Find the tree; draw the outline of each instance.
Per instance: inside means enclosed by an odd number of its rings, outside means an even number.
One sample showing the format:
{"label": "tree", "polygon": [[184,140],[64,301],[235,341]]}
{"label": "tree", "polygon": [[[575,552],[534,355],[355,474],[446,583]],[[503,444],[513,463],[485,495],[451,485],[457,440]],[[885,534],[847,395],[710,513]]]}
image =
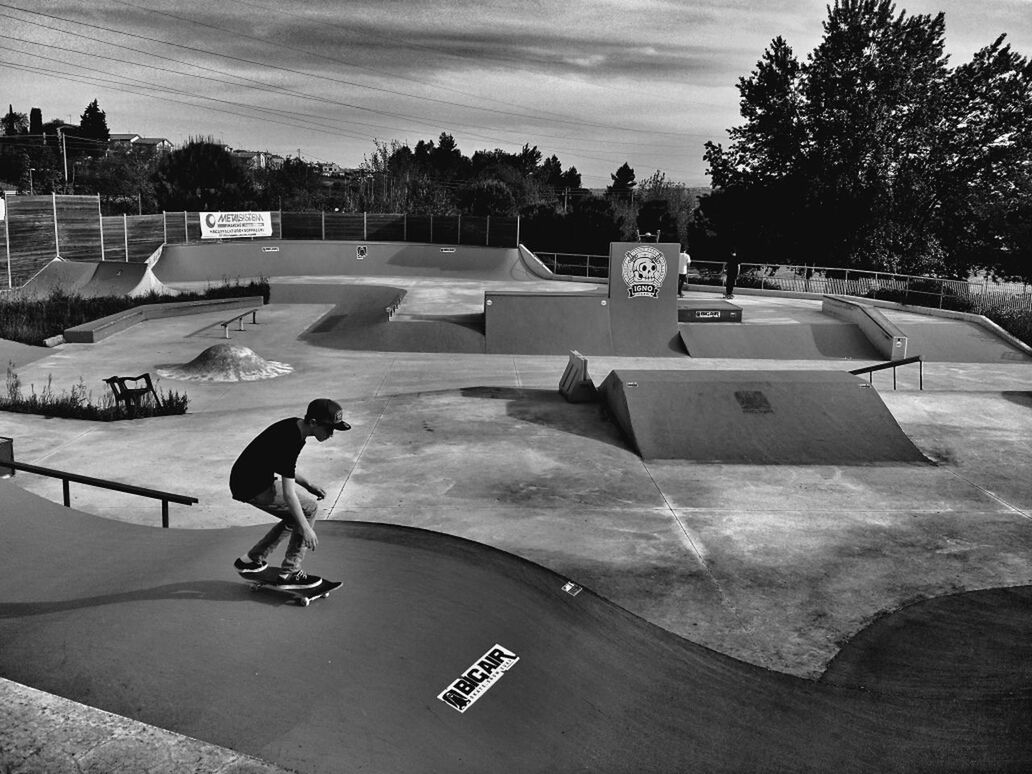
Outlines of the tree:
{"label": "tree", "polygon": [[28,119],[24,113],[14,112],[13,105],[9,105],[8,113],[3,116],[0,120],[0,127],[3,135],[10,136],[26,134],[28,130]]}
{"label": "tree", "polygon": [[148,150],[136,146],[123,149],[113,149],[103,156],[89,157],[83,160],[77,168],[76,189],[79,194],[97,194],[100,198],[102,210],[105,214],[137,214],[155,211],[157,204],[154,189],[154,174],[156,166],[156,156]]}
{"label": "tree", "polygon": [[743,125],[730,130],[728,148],[708,142],[706,156],[716,192],[704,201],[702,216],[711,228],[737,232],[739,254],[745,259],[806,261],[900,271],[929,271],[942,267],[943,252],[936,228],[939,200],[935,184],[935,152],[941,131],[948,73],[944,51],[944,16],[897,14],[890,0],[837,0],[828,10],[823,39],[802,66],[784,41],[776,37],[749,78],[739,80]]}
{"label": "tree", "polygon": [[985,269],[1001,276],[1032,278],[1032,243],[1030,237],[1032,206],[1032,61],[1013,52],[1002,35],[991,44],[977,52],[971,62],[961,65],[950,74],[942,137],[936,158],[941,205],[937,226],[942,234],[948,260],[955,273],[967,274],[969,268]]}
{"label": "tree", "polygon": [[606,196],[614,201],[629,202],[633,200],[633,190],[636,184],[634,170],[625,162],[622,166],[617,169],[615,173],[611,174],[612,184],[606,188]]}
{"label": "tree", "polygon": [[515,199],[509,186],[497,179],[481,179],[470,183],[460,190],[456,201],[462,213],[480,216],[498,215],[505,216],[515,215],[517,210]]}
{"label": "tree", "polygon": [[85,156],[100,155],[106,152],[110,134],[106,121],[106,114],[99,107],[98,101],[94,99],[84,110],[80,118],[80,124],[69,133],[66,142],[69,154],[75,156]]}
{"label": "tree", "polygon": [[209,137],[190,139],[185,145],[166,154],[159,161],[154,178],[155,194],[159,208],[164,210],[209,211],[249,209],[253,201],[254,189],[246,167],[219,142]]}

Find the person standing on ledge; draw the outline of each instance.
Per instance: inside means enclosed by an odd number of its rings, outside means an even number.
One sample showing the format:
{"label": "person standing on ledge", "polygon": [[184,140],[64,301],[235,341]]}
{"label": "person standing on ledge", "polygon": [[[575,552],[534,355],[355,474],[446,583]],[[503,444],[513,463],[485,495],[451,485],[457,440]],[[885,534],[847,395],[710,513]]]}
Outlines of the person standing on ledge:
{"label": "person standing on ledge", "polygon": [[686,246],[682,244],[678,262],[678,296],[683,298],[683,293],[687,283],[687,277],[688,267],[691,261],[690,257],[686,249]]}
{"label": "person standing on ledge", "polygon": [[736,251],[732,250],[726,264],[725,299],[734,299],[733,291],[739,274],[740,266],[740,261]]}
{"label": "person standing on ledge", "polygon": [[[320,443],[330,438],[335,430],[345,431],[351,428],[343,419],[341,406],[333,400],[318,397],[309,404],[304,418],[290,417],[276,422],[265,429],[248,444],[234,464],[230,476],[230,487],[233,498],[247,503],[276,517],[279,521],[257,544],[233,563],[239,573],[247,575],[260,573],[268,567],[267,560],[287,532],[291,533],[279,575],[279,586],[288,589],[307,588],[318,584],[308,577],[301,567],[306,551],[315,549],[318,543],[314,528],[317,506],[315,501],[297,491],[298,485],[320,501],[325,495],[324,489],[310,482],[296,471],[297,459],[308,438],[313,436]],[[275,486],[277,474],[280,478],[280,487]]]}

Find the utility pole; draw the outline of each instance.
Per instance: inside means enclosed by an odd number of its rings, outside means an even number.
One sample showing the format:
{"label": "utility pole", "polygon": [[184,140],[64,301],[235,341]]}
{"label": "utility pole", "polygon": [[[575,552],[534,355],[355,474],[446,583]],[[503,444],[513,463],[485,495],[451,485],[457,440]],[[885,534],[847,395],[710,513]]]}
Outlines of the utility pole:
{"label": "utility pole", "polygon": [[59,135],[61,142],[64,174],[65,190],[66,194],[68,191],[68,169],[65,136],[63,132],[64,127],[59,125],[56,129]]}

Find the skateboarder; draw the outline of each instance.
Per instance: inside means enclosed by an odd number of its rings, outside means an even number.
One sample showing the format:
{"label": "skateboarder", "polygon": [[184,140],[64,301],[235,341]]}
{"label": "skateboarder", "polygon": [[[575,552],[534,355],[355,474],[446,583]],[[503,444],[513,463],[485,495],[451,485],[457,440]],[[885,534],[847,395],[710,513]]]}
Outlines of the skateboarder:
{"label": "skateboarder", "polygon": [[734,288],[739,274],[740,266],[740,261],[736,250],[732,250],[726,262],[725,299],[733,299]]}
{"label": "skateboarder", "polygon": [[[271,424],[251,441],[234,463],[230,477],[230,488],[234,499],[250,504],[274,516],[280,520],[255,546],[235,561],[234,566],[242,574],[259,573],[268,566],[267,560],[287,532],[291,533],[279,576],[282,588],[303,588],[315,586],[301,568],[306,551],[315,549],[318,543],[313,527],[317,506],[314,500],[298,493],[298,485],[318,499],[325,497],[325,491],[296,472],[297,459],[307,439],[312,436],[320,443],[330,438],[335,430],[349,430],[350,426],[343,418],[341,406],[333,400],[318,397],[309,404],[304,418],[290,417]],[[280,476],[280,487],[276,486],[276,474]]]}
{"label": "skateboarder", "polygon": [[691,262],[690,257],[684,245],[682,244],[678,262],[678,296],[682,298],[684,289],[687,283],[688,271],[688,267]]}

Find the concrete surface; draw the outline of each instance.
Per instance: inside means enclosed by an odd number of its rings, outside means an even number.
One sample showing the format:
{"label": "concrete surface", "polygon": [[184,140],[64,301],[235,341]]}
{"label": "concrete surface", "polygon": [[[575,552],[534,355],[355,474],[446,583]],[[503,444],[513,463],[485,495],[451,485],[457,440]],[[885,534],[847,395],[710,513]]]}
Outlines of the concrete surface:
{"label": "concrete surface", "polygon": [[[815,771],[1025,771],[1032,765],[1032,740],[1024,733],[1031,682],[1028,668],[1030,624],[1012,625],[1028,606],[1029,590],[990,601],[936,600],[936,616],[909,615],[909,622],[976,619],[980,626],[953,640],[935,638],[936,668],[901,674],[874,664],[890,637],[838,653],[843,667],[821,684],[780,674],[726,657],[657,628],[587,590],[567,593],[569,579],[495,549],[438,533],[364,522],[324,522],[309,568],[343,580],[342,590],[306,609],[290,606],[276,593],[251,591],[226,565],[226,557],[257,541],[265,527],[167,531],[92,517],[37,498],[9,482],[0,482],[3,532],[11,554],[0,574],[7,592],[0,606],[0,671],[18,680],[137,720],[311,774],[351,771],[448,773],[496,771],[544,772]],[[962,665],[973,644],[1009,671],[977,670],[977,684],[964,684],[947,665]],[[142,736],[103,746],[142,763],[161,745]],[[471,706],[464,697],[489,674],[497,678]],[[928,651],[918,644],[893,649],[894,662]],[[195,754],[192,744],[174,745],[181,760]],[[34,573],[37,582],[19,585],[8,581]],[[187,769],[168,760],[161,770]],[[83,555],[113,560],[76,561]],[[906,636],[915,626],[895,626]]]}
{"label": "concrete surface", "polygon": [[[223,384],[159,382],[190,397],[189,415],[109,424],[5,414],[2,434],[14,437],[17,460],[198,496],[198,506],[172,506],[172,526],[196,530],[262,524],[265,516],[229,499],[226,478],[235,456],[258,430],[283,416],[300,414],[309,399],[323,394],[341,401],[353,430],[302,454],[300,469],[330,492],[321,505],[321,518],[419,527],[481,542],[540,564],[669,632],[752,665],[810,680],[820,677],[842,648],[870,624],[910,604],[956,593],[1032,583],[1032,363],[1000,357],[988,363],[956,362],[944,357],[924,363],[924,392],[918,392],[916,366],[899,369],[897,391],[891,391],[891,372],[876,373],[872,381],[903,431],[935,465],[765,466],[642,461],[594,405],[568,405],[557,393],[567,357],[364,352],[316,346],[297,338],[333,308],[331,304],[274,304],[261,312],[259,323],[231,336],[263,357],[293,365],[295,373],[262,382]],[[212,316],[146,322],[97,345],[64,344],[29,363],[21,351],[18,372],[24,385],[69,387],[81,378],[97,395],[104,377],[188,362],[222,336]],[[598,385],[613,368],[744,369],[850,369],[873,361],[814,360],[788,352],[780,359],[590,358],[589,373]],[[72,485],[73,506],[112,519],[151,525],[159,524],[159,503]],[[736,299],[750,319],[808,322],[820,319],[820,301],[749,296]],[[18,485],[53,500],[60,500],[60,482],[19,473]],[[426,281],[408,277],[389,281],[411,291]],[[435,281],[432,303],[440,310],[447,289]]]}

